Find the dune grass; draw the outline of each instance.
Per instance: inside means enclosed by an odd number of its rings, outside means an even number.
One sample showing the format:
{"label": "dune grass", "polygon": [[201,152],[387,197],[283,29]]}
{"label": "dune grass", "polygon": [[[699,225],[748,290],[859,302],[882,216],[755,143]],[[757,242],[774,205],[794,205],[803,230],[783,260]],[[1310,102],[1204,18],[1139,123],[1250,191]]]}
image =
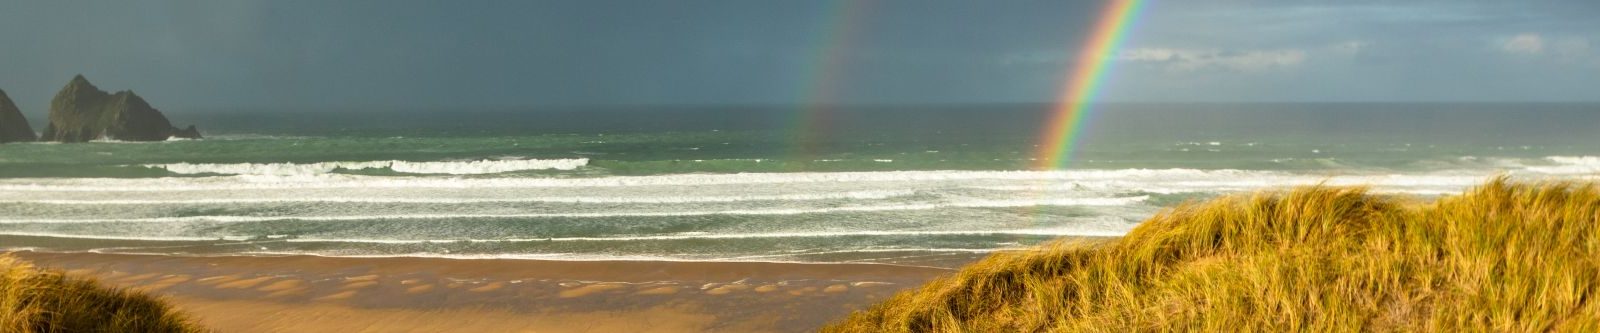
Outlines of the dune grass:
{"label": "dune grass", "polygon": [[160,300],[138,292],[103,286],[91,279],[67,276],[59,272],[39,269],[26,262],[7,255],[0,255],[0,332],[203,332],[201,328]]}
{"label": "dune grass", "polygon": [[1600,331],[1600,186],[1565,182],[1513,183],[1501,177],[1463,193],[1428,202],[1400,196],[1373,195],[1361,188],[1310,187],[1223,197],[1204,202],[1186,203],[1160,213],[1118,240],[1099,243],[1053,243],[1029,250],[996,254],[917,289],[906,291],[823,329],[829,332],[881,332],[1194,331]]}

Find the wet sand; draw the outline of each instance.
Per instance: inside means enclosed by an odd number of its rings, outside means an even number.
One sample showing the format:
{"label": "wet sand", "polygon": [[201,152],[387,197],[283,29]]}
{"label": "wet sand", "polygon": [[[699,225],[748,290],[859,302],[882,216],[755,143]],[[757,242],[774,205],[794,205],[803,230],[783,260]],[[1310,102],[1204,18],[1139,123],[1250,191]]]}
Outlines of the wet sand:
{"label": "wet sand", "polygon": [[559,261],[492,259],[396,258],[347,258],[304,256],[261,256],[191,257],[124,254],[16,252],[12,254],[41,266],[57,268],[119,286],[139,289],[167,298],[207,326],[225,332],[295,332],[318,331],[375,332],[691,332],[809,332],[856,309],[860,309],[904,289],[914,287],[950,269],[869,264],[828,264],[721,262],[615,261]]}

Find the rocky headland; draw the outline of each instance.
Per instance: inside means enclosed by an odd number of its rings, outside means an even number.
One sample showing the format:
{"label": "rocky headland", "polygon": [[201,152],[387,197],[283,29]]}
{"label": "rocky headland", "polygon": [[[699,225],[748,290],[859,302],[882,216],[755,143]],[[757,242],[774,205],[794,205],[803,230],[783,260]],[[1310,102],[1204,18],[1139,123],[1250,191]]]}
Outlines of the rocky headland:
{"label": "rocky headland", "polygon": [[0,91],[0,143],[35,141],[35,134],[18,108],[4,91]]}
{"label": "rocky headland", "polygon": [[175,128],[163,114],[131,91],[122,91],[112,94],[99,89],[79,74],[59,91],[51,101],[48,118],[49,122],[40,140],[63,142],[82,142],[101,139],[127,141],[162,141],[171,138],[200,138],[199,132],[192,125],[183,129]]}

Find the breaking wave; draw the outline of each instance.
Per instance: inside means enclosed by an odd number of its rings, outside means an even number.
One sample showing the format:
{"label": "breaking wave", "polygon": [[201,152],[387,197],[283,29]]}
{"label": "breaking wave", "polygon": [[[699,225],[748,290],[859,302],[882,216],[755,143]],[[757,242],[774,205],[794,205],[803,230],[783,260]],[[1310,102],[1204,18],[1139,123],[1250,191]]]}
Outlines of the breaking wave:
{"label": "breaking wave", "polygon": [[290,176],[319,175],[331,173],[337,170],[387,169],[398,173],[427,174],[450,174],[454,175],[485,174],[533,170],[571,170],[588,165],[588,158],[569,159],[490,160],[418,162],[393,160],[385,161],[354,161],[303,163],[192,163],[146,164],[142,166],[180,174],[220,174],[243,175]]}
{"label": "breaking wave", "polygon": [[193,199],[125,199],[101,200],[56,199],[0,200],[1,203],[66,205],[143,205],[166,204],[246,204],[269,203],[382,203],[437,204],[504,203],[572,203],[576,204],[597,203],[613,204],[618,203],[663,204],[690,203],[727,203],[753,201],[809,201],[846,199],[855,200],[874,200],[910,196],[918,192],[910,190],[871,190],[828,193],[764,195],[699,196],[645,197],[593,196],[490,198],[406,198],[384,197],[317,197],[261,198]]}
{"label": "breaking wave", "polygon": [[[1126,234],[1126,230],[1115,230],[1091,228],[1057,228],[1053,229],[980,230],[889,231],[875,230],[750,233],[691,233],[656,235],[584,237],[519,238],[491,239],[359,239],[337,238],[283,238],[278,240],[290,243],[354,243],[399,244],[454,243],[460,242],[483,243],[605,241],[678,240],[713,239],[808,238],[860,236],[935,236],[968,235],[982,236],[991,235],[1042,236],[1116,237]],[[167,241],[191,241],[195,242],[216,241],[246,241],[258,238],[251,236],[216,236],[210,237],[188,236],[119,236],[54,233],[0,231],[0,235],[38,237],[84,239]],[[930,250],[942,250],[934,248],[924,249],[909,249],[909,251]],[[895,249],[892,251],[908,251],[908,249]]]}
{"label": "breaking wave", "polygon": [[1600,156],[1551,156],[1544,158],[1548,161],[1557,164],[1553,166],[1542,166],[1526,167],[1530,171],[1549,174],[1581,174],[1600,173]]}
{"label": "breaking wave", "polygon": [[[452,240],[448,239],[428,240],[347,239],[328,239],[302,238],[286,239],[287,242],[295,243],[300,242],[369,243],[396,244],[471,242],[493,243],[502,242],[601,241],[681,240],[708,239],[742,239],[871,236],[933,236],[966,235],[980,236],[995,235],[1041,236],[1117,237],[1126,234],[1126,230],[1103,230],[1083,228],[1060,228],[1052,229],[980,230],[898,231],[882,231],[872,230],[850,231],[779,232],[761,233],[736,233],[714,234],[710,233],[632,236],[580,237],[484,239]],[[894,251],[905,251],[903,248]]]}
{"label": "breaking wave", "polygon": [[[493,164],[476,165],[471,162],[373,162],[334,162],[311,164],[171,164],[159,166],[173,172],[196,174],[237,174],[233,176],[198,177],[134,178],[0,179],[0,190],[23,192],[168,192],[184,191],[307,189],[454,189],[615,188],[659,186],[747,186],[793,184],[902,184],[1011,183],[1007,184],[967,184],[993,190],[1016,190],[1055,186],[1139,189],[1154,193],[1210,192],[1313,184],[1342,185],[1372,185],[1380,187],[1440,187],[1455,191],[1493,176],[1496,170],[1454,170],[1417,173],[1383,173],[1377,172],[1333,174],[1297,173],[1257,170],[1139,169],[1042,171],[918,171],[680,174],[642,176],[456,178],[372,176],[328,173],[336,169],[379,168],[386,167],[400,171],[463,174],[502,172],[506,170],[555,169],[569,170],[584,165],[587,159],[566,160],[486,161]],[[1552,165],[1530,166],[1502,171],[1533,178],[1556,177],[1580,179],[1600,176],[1600,157],[1550,157]],[[407,165],[437,163],[429,169]],[[457,168],[448,171],[445,164]]]}
{"label": "breaking wave", "polygon": [[1034,171],[903,171],[857,172],[749,173],[725,174],[680,174],[645,176],[618,176],[587,178],[558,178],[550,177],[457,179],[453,178],[392,177],[336,174],[243,174],[227,177],[112,179],[99,178],[6,180],[0,178],[0,189],[15,191],[186,191],[267,189],[416,188],[475,189],[488,188],[561,188],[662,186],[743,185],[830,183],[937,182],[968,181],[1092,181],[1115,180],[1212,179],[1233,179],[1277,175],[1284,173],[1268,171],[1173,169],[1119,169],[1113,170]]}
{"label": "breaking wave", "polygon": [[[683,173],[617,176],[585,159],[451,161],[426,162],[388,161],[205,164],[193,163],[133,165],[199,177],[103,178],[0,178],[0,220],[0,236],[13,236],[12,248],[68,249],[104,245],[112,252],[139,250],[155,253],[284,253],[339,256],[443,256],[513,258],[622,258],[710,259],[792,257],[799,254],[898,251],[907,246],[927,251],[988,251],[1060,236],[1119,236],[1166,204],[1195,197],[1266,188],[1317,184],[1371,186],[1373,191],[1424,194],[1452,194],[1500,174],[1528,180],[1549,179],[1600,180],[1600,156],[1451,157],[1395,167],[1282,170],[1147,168],[1037,171],[937,170],[815,172]],[[493,174],[526,170],[569,170],[594,167],[582,172],[455,177],[445,175]],[[63,242],[47,238],[105,239],[101,241]],[[377,169],[397,174],[340,171]]]}
{"label": "breaking wave", "polygon": [[1146,201],[1148,196],[1131,197],[992,200],[969,200],[952,202],[807,208],[743,209],[727,210],[566,213],[498,214],[414,214],[368,215],[304,216],[199,216],[136,218],[54,219],[0,219],[0,224],[55,224],[120,222],[131,223],[223,222],[228,223],[283,221],[354,221],[377,220],[538,218],[592,218],[615,217],[669,217],[723,215],[790,215],[847,212],[874,212],[928,210],[948,208],[994,208],[1048,206],[1123,206]]}

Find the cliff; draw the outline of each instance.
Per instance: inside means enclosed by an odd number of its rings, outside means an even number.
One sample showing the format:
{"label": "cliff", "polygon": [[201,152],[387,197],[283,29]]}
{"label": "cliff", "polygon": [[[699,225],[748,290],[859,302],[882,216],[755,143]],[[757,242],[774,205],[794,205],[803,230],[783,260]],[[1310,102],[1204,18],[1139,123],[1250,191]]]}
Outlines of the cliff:
{"label": "cliff", "polygon": [[4,91],[0,91],[0,143],[32,141],[36,139],[35,134],[18,108],[10,98],[6,95]]}
{"label": "cliff", "polygon": [[61,142],[81,142],[99,139],[107,139],[127,141],[162,141],[172,137],[199,138],[199,133],[192,127],[181,130],[173,127],[165,116],[132,91],[121,91],[111,95],[97,88],[82,76],[77,75],[55,95],[50,104],[49,123],[40,139]]}

